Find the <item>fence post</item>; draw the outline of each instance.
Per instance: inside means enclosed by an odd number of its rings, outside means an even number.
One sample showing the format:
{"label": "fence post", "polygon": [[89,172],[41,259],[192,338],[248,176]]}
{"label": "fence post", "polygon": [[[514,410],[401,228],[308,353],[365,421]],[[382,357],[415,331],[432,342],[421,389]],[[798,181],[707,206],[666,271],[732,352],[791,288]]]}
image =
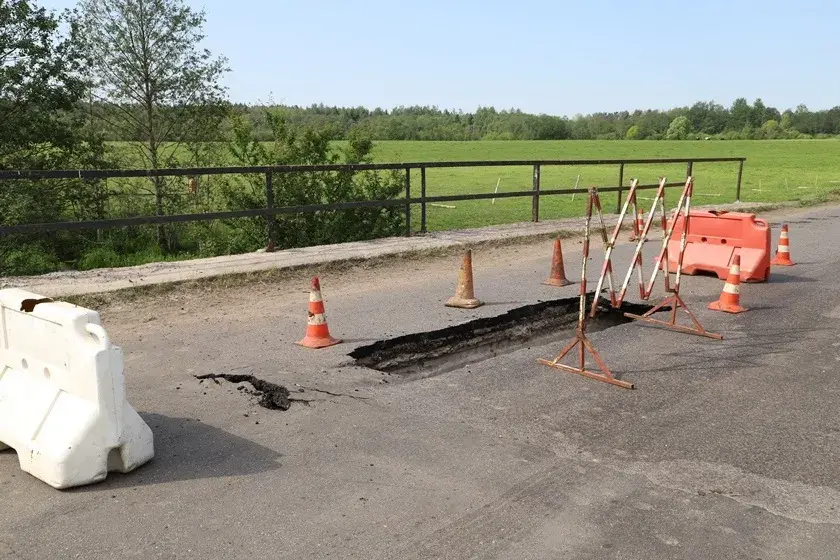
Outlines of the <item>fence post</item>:
{"label": "fence post", "polygon": [[426,199],[426,170],[425,166],[420,168],[421,176],[421,233],[423,234],[427,233],[427,207],[425,197]]}
{"label": "fence post", "polygon": [[409,201],[411,197],[411,178],[410,180],[411,172],[411,168],[406,166],[405,185],[405,192],[406,204],[405,208],[406,216],[406,236],[410,237],[412,233],[411,226],[411,205]]}
{"label": "fence post", "polygon": [[540,164],[534,164],[533,187],[534,192],[532,200],[532,222],[539,222],[539,208],[540,186]]}
{"label": "fence post", "polygon": [[622,202],[622,194],[624,175],[624,162],[619,165],[618,191],[617,192],[617,201],[616,212],[617,214],[621,212]]}
{"label": "fence post", "polygon": [[739,163],[739,167],[737,179],[736,192],[736,203],[740,203],[741,201],[742,174],[744,165],[744,160],[742,159]]}
{"label": "fence post", "polygon": [[[276,248],[276,216],[273,214],[267,214],[267,226],[268,244],[266,248],[266,252],[274,252]],[[274,207],[274,194],[272,182],[272,172],[269,170],[266,174],[266,208],[271,211]]]}

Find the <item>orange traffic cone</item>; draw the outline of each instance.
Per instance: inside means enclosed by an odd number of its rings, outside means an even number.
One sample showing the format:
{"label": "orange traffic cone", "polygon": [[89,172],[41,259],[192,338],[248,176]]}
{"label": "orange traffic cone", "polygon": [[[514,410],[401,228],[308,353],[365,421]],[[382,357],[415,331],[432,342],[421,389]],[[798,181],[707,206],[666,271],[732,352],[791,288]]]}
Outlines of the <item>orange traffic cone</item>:
{"label": "orange traffic cone", "polygon": [[628,241],[637,241],[642,232],[644,228],[644,210],[640,206],[637,211],[636,221]]}
{"label": "orange traffic cone", "polygon": [[790,256],[790,247],[788,229],[788,224],[783,224],[781,231],[779,241],[777,248],[777,252],[770,265],[785,266],[791,266],[795,265]]}
{"label": "orange traffic cone", "polygon": [[551,267],[550,277],[542,283],[550,286],[561,287],[569,285],[572,283],[566,277],[564,269],[564,264],[560,237],[554,240],[553,257]]}
{"label": "orange traffic cone", "polygon": [[451,307],[471,309],[483,305],[483,302],[475,298],[474,293],[472,267],[472,254],[470,249],[464,255],[459,275],[459,280],[456,290],[456,294],[445,303],[446,306]]}
{"label": "orange traffic cone", "polygon": [[708,306],[709,309],[731,313],[740,313],[748,310],[740,305],[740,297],[739,293],[740,287],[740,254],[734,255],[727,279],[719,299]]}
{"label": "orange traffic cone", "polygon": [[314,349],[322,348],[338,344],[343,341],[331,337],[325,317],[325,309],[321,294],[319,281],[318,277],[313,277],[311,288],[306,336],[295,344]]}

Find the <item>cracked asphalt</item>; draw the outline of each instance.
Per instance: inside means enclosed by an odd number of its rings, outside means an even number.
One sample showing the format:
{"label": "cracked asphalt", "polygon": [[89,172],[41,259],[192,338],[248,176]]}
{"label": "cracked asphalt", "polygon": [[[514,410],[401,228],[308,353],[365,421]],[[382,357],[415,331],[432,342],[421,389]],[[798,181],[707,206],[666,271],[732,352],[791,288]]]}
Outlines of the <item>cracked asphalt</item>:
{"label": "cracked asphalt", "polygon": [[[577,287],[553,288],[539,284],[549,272],[551,242],[488,249],[473,253],[477,295],[488,304],[468,312],[442,306],[456,287],[458,257],[413,259],[321,276],[330,329],[346,343],[316,352],[293,345],[305,330],[308,282],[303,278],[234,287],[179,288],[167,294],[108,304],[100,310],[111,339],[125,348],[128,398],[155,432],[155,461],[128,475],[112,474],[102,483],[61,493],[20,471],[14,451],[0,452],[0,558],[262,558],[703,559],[826,559],[840,556],[840,388],[840,288],[839,207],[769,213],[775,244],[782,219],[790,223],[794,267],[774,270],[769,283],[742,285],[741,300],[751,311],[736,316],[708,311],[705,306],[718,297],[723,282],[711,277],[685,277],[682,295],[707,329],[725,336],[717,341],[631,323],[592,333],[592,340],[614,373],[637,384],[633,392],[541,366],[535,360],[553,357],[573,333],[559,330],[553,342],[527,345],[437,376],[409,381],[354,365],[347,352],[380,339],[445,327],[543,300],[575,295]],[[287,411],[267,410],[234,382],[195,379],[206,374],[244,375],[287,387],[294,399]],[[580,244],[571,240],[564,245],[568,277],[579,277]],[[630,246],[616,250],[616,270],[626,271]],[[593,251],[591,275],[600,267],[600,255]],[[644,254],[648,272],[654,247],[649,243]],[[662,296],[660,279],[651,302]]]}

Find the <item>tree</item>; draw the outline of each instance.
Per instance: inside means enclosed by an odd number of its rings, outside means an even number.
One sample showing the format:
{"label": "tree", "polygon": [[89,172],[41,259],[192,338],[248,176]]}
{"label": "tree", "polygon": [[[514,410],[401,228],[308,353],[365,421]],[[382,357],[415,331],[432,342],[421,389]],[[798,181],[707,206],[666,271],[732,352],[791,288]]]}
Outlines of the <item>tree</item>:
{"label": "tree", "polygon": [[816,133],[815,116],[803,103],[797,106],[795,111],[792,116],[793,127],[799,132],[805,134],[812,134]]}
{"label": "tree", "polygon": [[744,127],[749,125],[752,113],[752,109],[746,99],[742,97],[735,100],[730,111],[731,116],[728,129],[741,131]]}
{"label": "tree", "polygon": [[85,83],[77,74],[83,62],[73,43],[58,36],[59,18],[27,0],[13,0],[0,2],[0,167],[17,167],[26,162],[48,164],[51,154],[43,144],[48,144],[54,149],[68,150],[73,148],[77,139],[74,133],[74,124],[65,118],[85,92]]}
{"label": "tree", "polygon": [[[83,115],[76,110],[87,89],[87,84],[80,73],[85,61],[72,36],[62,37],[59,32],[61,18],[28,0],[7,0],[0,3],[0,169],[45,169],[104,167],[104,144],[85,127]],[[10,224],[101,218],[95,211],[102,208],[102,192],[98,184],[73,180],[6,181],[0,191],[0,224]],[[61,267],[61,262],[77,257],[85,235],[64,233],[36,236],[3,236],[0,240],[0,274],[29,274],[45,272]]]}
{"label": "tree", "polygon": [[636,140],[641,139],[641,131],[639,125],[633,125],[626,131],[625,138],[628,140]]}
{"label": "tree", "polygon": [[792,113],[789,109],[782,114],[780,124],[781,128],[785,131],[789,131],[792,127]]}
{"label": "tree", "polygon": [[754,102],[752,109],[751,109],[748,121],[751,127],[756,128],[761,127],[764,122],[771,117],[766,116],[767,109],[763,102],[759,97]]}
{"label": "tree", "polygon": [[[186,143],[197,149],[209,139],[216,139],[226,112],[226,91],[219,81],[227,71],[226,60],[199,48],[206,13],[193,11],[180,0],[83,0],[77,22],[85,42],[95,96],[103,105],[97,116],[126,137],[138,137],[143,141],[129,144],[145,167],[152,169],[178,165],[178,153]],[[167,182],[161,178],[153,178],[156,215],[164,215],[167,201]],[[158,242],[163,243],[164,229],[158,228]]]}
{"label": "tree", "polygon": [[767,107],[764,112],[764,121],[770,120],[774,120],[779,121],[781,120],[781,112],[777,108],[773,107]]}
{"label": "tree", "polygon": [[544,115],[540,115],[529,120],[530,127],[533,131],[533,138],[539,140],[558,140],[567,138],[568,134],[565,121],[559,117]]}
{"label": "tree", "polygon": [[713,101],[696,103],[687,111],[686,115],[689,119],[692,130],[709,134],[716,134],[721,132],[725,129],[729,115],[726,109]]}
{"label": "tree", "polygon": [[701,131],[708,134],[718,134],[722,132],[726,129],[729,116],[728,111],[722,106],[717,104],[711,103],[711,107],[702,124]]}
{"label": "tree", "polygon": [[666,134],[666,138],[670,140],[683,140],[687,138],[690,128],[690,124],[688,118],[685,116],[679,116],[674,118],[669,127]]}
{"label": "tree", "polygon": [[778,121],[771,119],[762,124],[761,129],[761,136],[766,139],[774,139],[779,137],[781,133]]}
{"label": "tree", "polygon": [[640,128],[640,132],[645,139],[662,139],[664,136],[669,126],[670,120],[667,115],[660,111],[646,110],[638,115],[636,121]]}

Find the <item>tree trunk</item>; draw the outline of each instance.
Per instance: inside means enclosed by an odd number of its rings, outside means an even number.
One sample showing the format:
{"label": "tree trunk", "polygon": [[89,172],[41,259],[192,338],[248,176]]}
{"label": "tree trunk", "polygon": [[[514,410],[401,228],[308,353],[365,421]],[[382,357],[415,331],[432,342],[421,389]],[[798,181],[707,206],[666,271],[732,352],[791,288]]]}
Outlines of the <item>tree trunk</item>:
{"label": "tree trunk", "polygon": [[[152,170],[158,170],[158,155],[159,141],[155,115],[155,95],[156,87],[151,70],[152,58],[150,53],[149,38],[146,28],[148,22],[146,16],[144,3],[140,2],[138,6],[140,19],[138,29],[140,38],[141,58],[141,64],[143,71],[143,94],[148,130],[149,161]],[[163,200],[164,194],[164,180],[156,175],[153,179],[155,190],[155,211],[157,216],[164,216]],[[165,242],[166,232],[164,224],[158,224],[157,229],[157,242],[161,250],[166,250]]]}
{"label": "tree trunk", "polygon": [[[147,95],[145,110],[146,108],[149,135],[148,140],[150,167],[154,170],[158,170],[158,145],[154,123],[154,109],[152,100],[150,95]],[[155,194],[155,211],[157,216],[164,216],[163,199],[164,194],[163,190],[164,184],[162,177],[156,176],[153,179]],[[164,223],[157,226],[157,242],[161,250],[166,250],[166,246],[165,242],[166,236]]]}

